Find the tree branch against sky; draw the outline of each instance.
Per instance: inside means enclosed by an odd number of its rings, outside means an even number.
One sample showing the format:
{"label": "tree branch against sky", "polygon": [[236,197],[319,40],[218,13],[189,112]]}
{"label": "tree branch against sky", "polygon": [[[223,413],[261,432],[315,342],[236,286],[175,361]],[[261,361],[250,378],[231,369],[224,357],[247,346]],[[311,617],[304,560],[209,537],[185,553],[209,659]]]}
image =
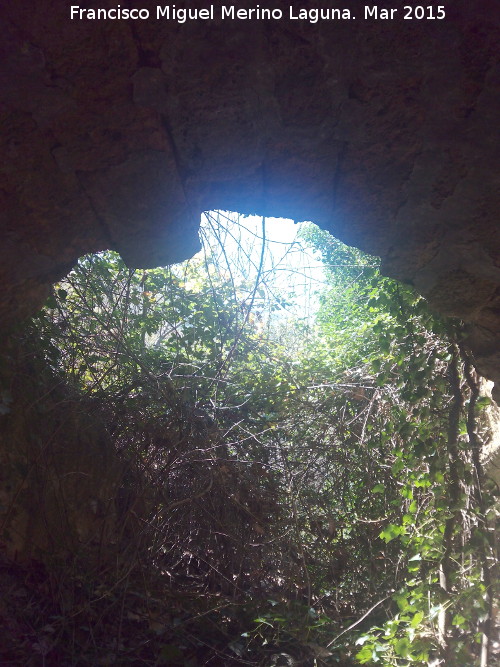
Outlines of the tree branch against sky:
{"label": "tree branch against sky", "polygon": [[[323,649],[323,658],[355,664],[424,667],[431,662],[482,667],[492,650],[495,544],[490,535],[495,494],[485,486],[478,453],[478,383],[463,352],[461,325],[435,317],[416,292],[379,274],[378,260],[347,246],[312,225],[219,212],[206,213],[201,225],[202,252],[182,264],[145,271],[129,270],[114,252],[84,257],[58,286],[36,324],[47,365],[86,399],[95,399],[117,450],[133,473],[127,492],[140,497],[147,514],[141,517],[146,560],[152,573],[169,572],[169,586],[178,593],[188,580],[192,596],[209,606],[212,594],[241,609],[241,620],[217,649],[254,666],[270,658],[266,647],[284,651],[291,643],[300,655],[311,657],[311,643]],[[216,613],[214,626],[228,627],[223,614]],[[170,642],[181,643],[177,631],[172,627]]]}

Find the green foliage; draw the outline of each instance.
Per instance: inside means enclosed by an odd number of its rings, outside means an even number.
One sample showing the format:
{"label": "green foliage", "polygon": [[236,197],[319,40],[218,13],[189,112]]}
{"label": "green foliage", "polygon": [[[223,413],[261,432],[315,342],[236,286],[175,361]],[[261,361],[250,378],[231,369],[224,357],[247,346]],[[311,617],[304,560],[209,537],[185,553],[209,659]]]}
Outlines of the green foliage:
{"label": "green foliage", "polygon": [[[437,656],[451,664],[478,664],[478,650],[467,639],[481,631],[492,590],[484,583],[488,560],[494,558],[486,514],[489,501],[478,487],[479,472],[467,407],[475,414],[487,401],[472,402],[472,389],[467,385],[458,325],[436,318],[413,290],[381,276],[377,261],[310,226],[302,236],[322,253],[328,276],[316,324],[281,318],[259,273],[239,274],[222,265],[213,247],[204,256],[174,268],[132,271],[112,252],[85,257],[54,292],[38,322],[48,362],[81,391],[101,401],[118,448],[156,491],[148,520],[155,529],[152,560],[168,569],[178,586],[185,579],[238,598],[242,609],[241,635],[227,644],[230,653],[245,660],[255,655],[256,646],[333,645],[332,636],[344,636],[328,656],[355,656],[359,664],[424,665]],[[182,660],[175,646],[166,643],[158,660]]]}

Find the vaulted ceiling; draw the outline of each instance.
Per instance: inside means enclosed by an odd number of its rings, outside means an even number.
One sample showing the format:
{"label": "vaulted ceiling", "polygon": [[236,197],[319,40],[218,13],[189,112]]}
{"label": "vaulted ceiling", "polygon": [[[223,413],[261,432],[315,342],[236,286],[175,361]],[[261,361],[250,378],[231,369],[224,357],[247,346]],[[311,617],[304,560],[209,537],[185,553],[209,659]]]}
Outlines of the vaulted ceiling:
{"label": "vaulted ceiling", "polygon": [[[447,17],[440,20],[404,20],[401,2],[386,1],[384,7],[399,8],[393,20],[364,19],[362,2],[345,2],[355,19],[311,22],[287,19],[289,5],[276,0],[272,7],[284,9],[282,20],[221,20],[219,3],[214,3],[214,20],[177,21],[156,18],[156,6],[142,1],[132,5],[150,9],[149,20],[72,20],[67,0],[18,0],[1,6],[0,120],[1,170],[0,316],[5,327],[39,307],[50,283],[64,274],[81,254],[106,248],[118,249],[130,265],[141,267],[176,262],[196,252],[199,213],[210,208],[312,220],[346,242],[382,256],[385,273],[415,285],[438,311],[465,319],[470,325],[469,342],[481,372],[500,380],[500,344],[499,105],[500,96],[498,0],[441,0]],[[326,6],[304,0],[302,7]],[[99,7],[117,7],[104,0]]]}

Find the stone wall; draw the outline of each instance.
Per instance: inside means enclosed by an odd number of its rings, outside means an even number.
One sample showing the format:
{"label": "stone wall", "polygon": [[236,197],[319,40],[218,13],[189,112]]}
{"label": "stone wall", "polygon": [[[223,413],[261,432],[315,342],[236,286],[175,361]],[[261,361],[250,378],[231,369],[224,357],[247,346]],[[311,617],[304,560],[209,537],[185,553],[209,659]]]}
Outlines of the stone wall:
{"label": "stone wall", "polygon": [[[401,10],[392,21],[362,19],[362,4],[349,3],[356,20],[221,21],[218,2],[214,3],[216,19],[178,23],[171,20],[70,20],[67,0],[19,0],[1,5],[0,150],[5,159],[0,168],[0,319],[4,329],[38,308],[51,282],[64,274],[82,253],[107,248],[118,249],[130,265],[143,267],[181,260],[197,250],[196,232],[200,211],[217,208],[312,220],[343,240],[382,257],[386,273],[415,285],[439,311],[470,322],[470,343],[480,372],[500,380],[500,227],[498,223],[499,121],[498,0],[471,2],[443,1],[445,20],[403,20]],[[383,6],[401,9],[401,3],[390,0]],[[276,0],[273,6],[288,11],[286,3]],[[154,10],[150,2],[136,4]],[[100,6],[116,6],[106,0]]]}
{"label": "stone wall", "polygon": [[93,553],[93,561],[108,561],[123,532],[124,523],[130,517],[120,516],[116,501],[122,486],[126,463],[118,457],[113,443],[107,432],[97,403],[83,397],[51,371],[49,361],[43,358],[42,348],[19,340],[2,353],[0,371],[0,549],[19,560],[35,559],[45,562],[68,558],[78,554]]}

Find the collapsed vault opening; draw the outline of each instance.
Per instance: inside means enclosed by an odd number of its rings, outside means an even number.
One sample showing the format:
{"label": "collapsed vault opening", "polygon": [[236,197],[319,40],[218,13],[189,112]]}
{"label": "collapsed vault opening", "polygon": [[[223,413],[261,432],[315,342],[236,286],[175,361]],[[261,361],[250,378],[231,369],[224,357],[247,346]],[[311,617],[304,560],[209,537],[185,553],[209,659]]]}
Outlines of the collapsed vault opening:
{"label": "collapsed vault opening", "polygon": [[[242,236],[218,215],[207,216],[205,253],[180,267],[135,272],[110,253],[85,258],[59,286],[36,324],[36,355],[44,357],[45,371],[73,391],[70,396],[56,392],[51,412],[27,474],[50,472],[51,504],[40,504],[40,517],[53,527],[52,543],[34,543],[38,559],[61,547],[57,539],[72,520],[76,526],[60,551],[82,565],[86,558],[108,574],[110,587],[126,581],[121,600],[132,616],[121,616],[120,627],[151,620],[151,607],[133,605],[131,597],[194,597],[197,603],[182,609],[180,623],[172,622],[165,607],[155,605],[154,613],[178,660],[198,659],[211,650],[236,664],[269,660],[282,649],[317,660],[367,661],[368,654],[393,665],[410,658],[417,665],[451,657],[482,661],[480,650],[465,643],[472,630],[481,633],[490,654],[489,631],[481,618],[491,615],[490,573],[494,550],[489,534],[488,506],[477,449],[476,384],[456,327],[431,316],[424,301],[406,288],[380,276],[375,261],[310,227],[305,236],[322,252],[325,284],[315,323],[304,321],[305,297],[297,295],[298,282],[276,280],[276,253],[266,259],[266,222]],[[60,434],[71,440],[63,415],[83,434],[77,445],[107,452],[100,462],[68,458],[62,468]],[[96,480],[81,517],[66,505],[78,492],[66,482],[81,477]],[[100,608],[113,632],[112,609],[94,587],[87,602]],[[196,625],[197,641],[189,629],[199,615],[213,618],[209,629]],[[142,650],[136,643],[125,644],[119,629],[123,655]],[[88,656],[99,654],[86,638],[79,647]],[[474,606],[486,589],[487,597],[481,609]],[[481,539],[485,543],[476,557],[472,552]],[[452,570],[459,557],[463,563],[457,574]],[[29,397],[30,410],[41,397]],[[44,498],[43,484],[33,496]]]}

